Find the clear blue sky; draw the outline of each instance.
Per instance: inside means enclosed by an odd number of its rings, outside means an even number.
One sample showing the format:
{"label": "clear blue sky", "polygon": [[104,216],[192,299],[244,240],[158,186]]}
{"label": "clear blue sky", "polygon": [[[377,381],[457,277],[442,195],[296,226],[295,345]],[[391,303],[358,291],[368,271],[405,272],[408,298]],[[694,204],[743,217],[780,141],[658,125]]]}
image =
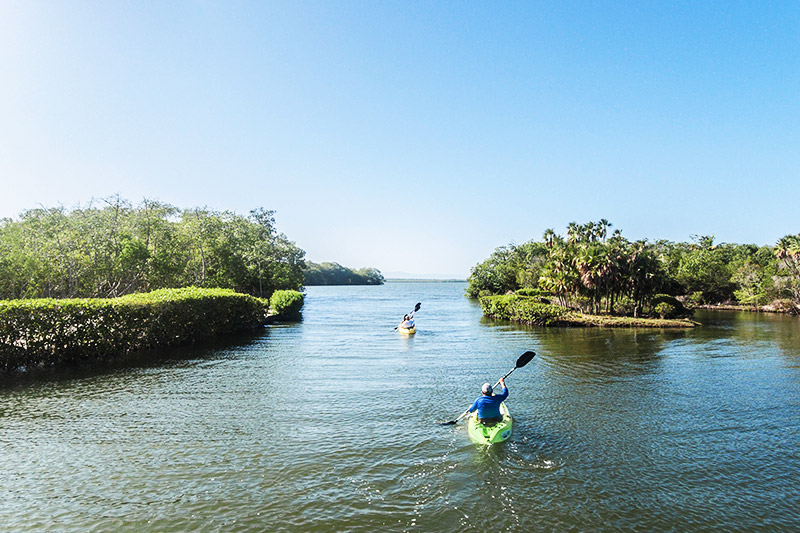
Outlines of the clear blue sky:
{"label": "clear blue sky", "polygon": [[38,205],[73,207],[116,194],[133,202],[150,197],[184,208],[203,206],[245,214],[255,206],[276,210],[278,227],[314,261],[335,261],[351,267],[374,266],[383,271],[462,277],[497,246],[540,238],[547,227],[563,233],[567,224],[605,218],[630,239],[689,241],[692,235],[715,235],[717,242],[773,244],[782,236],[799,233],[798,198],[800,171],[800,2],[781,2],[410,2],[344,1],[226,2],[72,1],[0,0],[0,217],[13,217]]}

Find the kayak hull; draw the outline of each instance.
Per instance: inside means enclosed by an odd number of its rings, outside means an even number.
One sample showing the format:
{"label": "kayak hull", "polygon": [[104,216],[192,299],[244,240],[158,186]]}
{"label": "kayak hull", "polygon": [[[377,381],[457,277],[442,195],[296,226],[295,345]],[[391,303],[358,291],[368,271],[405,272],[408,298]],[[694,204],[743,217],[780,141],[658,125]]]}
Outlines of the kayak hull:
{"label": "kayak hull", "polygon": [[478,422],[477,415],[477,411],[471,415],[468,420],[468,433],[471,440],[478,444],[490,444],[503,442],[507,440],[511,437],[513,425],[513,419],[504,401],[500,406],[500,411],[503,416],[503,420],[492,427],[488,427]]}
{"label": "kayak hull", "polygon": [[415,334],[417,332],[416,331],[415,327],[409,328],[398,327],[398,332],[402,334],[411,335]]}

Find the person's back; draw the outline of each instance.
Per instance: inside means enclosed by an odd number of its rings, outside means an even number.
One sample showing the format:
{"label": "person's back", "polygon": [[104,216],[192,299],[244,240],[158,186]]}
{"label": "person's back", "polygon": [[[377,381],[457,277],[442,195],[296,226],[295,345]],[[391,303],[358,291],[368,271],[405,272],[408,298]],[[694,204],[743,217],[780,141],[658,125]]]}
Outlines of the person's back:
{"label": "person's back", "polygon": [[406,329],[410,329],[414,327],[413,314],[413,313],[410,315],[404,315],[403,321],[400,323],[399,327],[405,328]]}
{"label": "person's back", "polygon": [[468,412],[478,411],[477,415],[479,420],[484,424],[488,423],[492,425],[495,423],[502,421],[502,415],[500,411],[500,405],[508,396],[508,390],[503,379],[501,379],[499,384],[503,386],[500,394],[493,395],[493,389],[489,383],[485,383],[482,387],[482,395],[478,397],[468,410]]}

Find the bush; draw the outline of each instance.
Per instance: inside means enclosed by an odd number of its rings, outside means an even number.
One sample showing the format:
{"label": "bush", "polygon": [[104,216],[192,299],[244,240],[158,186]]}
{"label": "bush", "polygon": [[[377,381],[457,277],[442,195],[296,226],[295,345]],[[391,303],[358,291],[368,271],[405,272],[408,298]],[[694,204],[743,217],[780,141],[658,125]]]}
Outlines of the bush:
{"label": "bush", "polygon": [[684,309],[683,303],[675,297],[670,295],[664,294],[658,294],[653,297],[651,302],[654,306],[661,302],[667,303],[671,305],[680,310]]}
{"label": "bush", "polygon": [[633,316],[634,313],[635,303],[632,298],[625,296],[615,299],[614,306],[612,312],[614,315],[621,316]]}
{"label": "bush", "polygon": [[672,304],[665,302],[659,302],[654,308],[655,313],[659,315],[663,319],[669,317],[675,316],[676,312],[675,308]]}
{"label": "bush", "polygon": [[657,294],[652,300],[650,304],[654,312],[662,318],[673,318],[677,317],[690,316],[693,312],[685,307],[682,302],[673,296],[664,294]]}
{"label": "bush", "polygon": [[533,325],[555,325],[568,311],[563,307],[535,302],[532,298],[513,295],[488,296],[480,298],[480,304],[484,315]]}
{"label": "bush", "polygon": [[302,293],[292,290],[280,290],[273,293],[270,299],[270,309],[272,313],[282,318],[294,318],[298,316],[304,304],[304,297]]}
{"label": "bush", "polygon": [[488,259],[472,268],[468,280],[467,296],[471,298],[480,297],[481,292],[486,290],[494,294],[502,294],[510,290],[512,291],[518,288],[516,272],[517,248],[513,246],[497,248]]}
{"label": "bush", "polygon": [[687,296],[687,301],[693,306],[703,305],[705,300],[704,301],[704,296],[702,291],[697,291],[692,293]]}
{"label": "bush", "polygon": [[266,307],[259,299],[226,289],[185,288],[181,289],[167,289],[109,299],[39,299],[0,301],[0,373],[24,367],[28,368],[95,359],[112,358],[137,350],[191,343],[216,335],[257,328],[266,322]]}
{"label": "bush", "polygon": [[592,314],[592,299],[588,297],[579,295],[571,298],[571,303],[573,307],[579,309],[582,314]]}
{"label": "bush", "polygon": [[535,301],[541,303],[550,303],[550,299],[553,295],[551,292],[536,288],[524,288],[516,290],[516,295],[534,298]]}

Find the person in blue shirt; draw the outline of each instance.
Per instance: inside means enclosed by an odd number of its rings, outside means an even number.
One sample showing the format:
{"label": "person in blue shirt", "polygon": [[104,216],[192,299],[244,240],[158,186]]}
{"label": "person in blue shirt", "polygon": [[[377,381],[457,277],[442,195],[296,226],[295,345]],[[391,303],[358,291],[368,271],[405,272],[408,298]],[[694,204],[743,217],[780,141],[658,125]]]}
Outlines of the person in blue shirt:
{"label": "person in blue shirt", "polygon": [[498,382],[502,387],[500,394],[494,395],[492,386],[488,383],[484,383],[481,390],[482,395],[476,399],[472,405],[468,410],[469,414],[477,409],[478,420],[483,424],[488,426],[492,426],[502,421],[502,415],[500,411],[500,405],[508,396],[508,390],[502,377]]}

